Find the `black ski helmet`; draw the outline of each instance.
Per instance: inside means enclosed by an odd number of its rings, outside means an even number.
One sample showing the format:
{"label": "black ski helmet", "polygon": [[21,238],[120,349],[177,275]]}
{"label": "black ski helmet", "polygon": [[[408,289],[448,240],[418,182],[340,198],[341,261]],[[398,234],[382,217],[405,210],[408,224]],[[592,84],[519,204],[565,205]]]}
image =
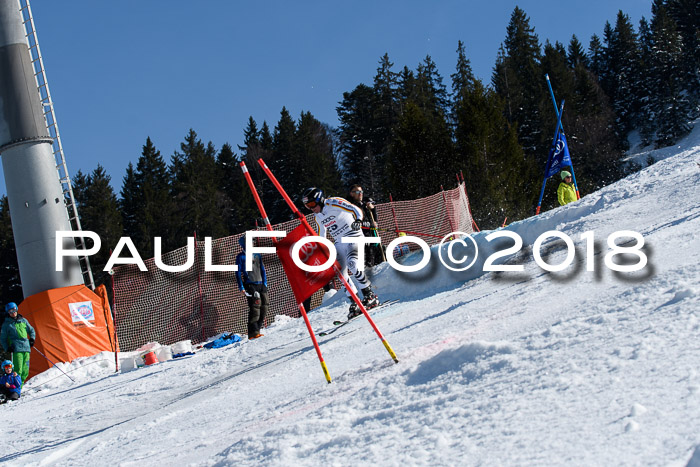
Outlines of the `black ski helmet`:
{"label": "black ski helmet", "polygon": [[320,188],[313,187],[305,189],[302,195],[302,203],[307,207],[313,208],[316,205],[308,206],[309,203],[315,203],[322,206],[325,201],[325,197],[323,192]]}

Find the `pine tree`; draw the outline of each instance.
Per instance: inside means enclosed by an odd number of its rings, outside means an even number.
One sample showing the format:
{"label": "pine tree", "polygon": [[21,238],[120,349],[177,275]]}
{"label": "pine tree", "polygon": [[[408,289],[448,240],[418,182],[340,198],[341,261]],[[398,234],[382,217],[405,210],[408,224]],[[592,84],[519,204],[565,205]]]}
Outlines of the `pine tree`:
{"label": "pine tree", "polygon": [[501,224],[504,217],[514,220],[526,217],[535,201],[536,190],[533,184],[534,177],[534,168],[531,159],[525,159],[514,128],[506,121],[504,109],[504,101],[491,90],[485,89],[481,81],[475,79],[469,86],[463,87],[455,106],[456,126],[455,131],[456,151],[462,162],[473,214],[478,224],[485,228],[494,228]]}
{"label": "pine tree", "polygon": [[268,151],[272,149],[273,141],[268,124],[264,121],[259,134],[259,143],[261,147],[264,151]]}
{"label": "pine tree", "polygon": [[167,166],[162,156],[148,136],[139,159],[134,176],[138,190],[139,202],[138,217],[138,225],[135,244],[141,253],[147,257],[153,256],[153,245],[155,237],[161,237],[164,248],[174,249],[180,246],[175,242],[169,241],[174,230],[175,205],[170,194],[171,181]]}
{"label": "pine tree", "polygon": [[392,71],[393,65],[386,53],[380,60],[373,82],[373,86],[376,97],[376,104],[373,118],[377,123],[377,135],[373,138],[376,142],[377,146],[375,149],[377,153],[383,155],[386,151],[391,140],[391,132],[397,121],[400,110],[398,94],[398,74]]}
{"label": "pine tree", "polygon": [[217,155],[216,162],[221,174],[221,184],[219,188],[223,194],[226,213],[226,226],[229,233],[233,234],[255,228],[255,221],[260,215],[247,182],[240,167],[240,161],[234,153],[230,144],[225,143]]}
{"label": "pine tree", "polygon": [[173,240],[179,246],[186,245],[186,239],[196,233],[199,240],[207,236],[218,238],[228,235],[228,231],[224,220],[226,216],[225,200],[219,188],[221,175],[217,167],[215,157],[216,151],[212,144],[208,143],[206,148],[193,129],[190,130],[181,146],[181,152],[175,152],[171,159],[172,187],[172,193],[180,219],[179,224],[175,226]]}
{"label": "pine tree", "polygon": [[523,10],[516,6],[512,14],[503,47],[499,53],[492,78],[492,83],[497,93],[506,100],[506,114],[510,123],[517,125],[519,140],[526,154],[543,166],[546,161],[549,142],[543,132],[544,124],[541,106],[546,97],[544,78],[540,65],[541,55],[539,40],[530,24],[529,19]]}
{"label": "pine tree", "polygon": [[567,59],[569,67],[573,69],[580,64],[587,68],[589,65],[588,59],[581,43],[578,39],[576,35],[574,34],[571,39],[568,48],[568,52]]}
{"label": "pine tree", "polygon": [[329,127],[321,123],[309,112],[302,112],[295,135],[293,148],[294,160],[297,166],[296,176],[289,184],[292,193],[300,193],[309,186],[317,186],[329,194],[341,194],[341,179],[335,155],[333,139]]}
{"label": "pine tree", "polygon": [[383,142],[375,140],[378,124],[375,119],[377,98],[374,89],[361,83],[351,92],[344,93],[340,105],[336,108],[340,123],[339,130],[340,134],[339,138],[342,152],[342,164],[344,177],[349,185],[357,183],[377,186],[380,180],[374,176],[372,169],[376,169],[376,157],[375,148],[381,148]]}
{"label": "pine tree", "polygon": [[652,105],[656,119],[656,143],[658,147],[672,144],[690,131],[689,123],[691,112],[691,104],[683,87],[684,56],[682,36],[677,31],[676,24],[662,1],[656,0],[652,12],[653,16],[651,21],[652,47],[653,52],[651,57],[652,71],[651,93],[652,97]]}
{"label": "pine tree", "polygon": [[458,102],[461,98],[464,92],[472,91],[475,84],[475,79],[470,62],[466,55],[465,47],[463,42],[459,39],[458,43],[457,52],[458,56],[455,73],[451,75],[452,83],[452,98],[454,102]]}
{"label": "pine tree", "polygon": [[589,45],[587,57],[590,71],[595,75],[598,80],[603,81],[603,77],[607,75],[607,61],[605,48],[597,35],[594,34],[591,38]]}
{"label": "pine tree", "polygon": [[435,113],[436,117],[445,118],[449,111],[449,101],[445,85],[436,65],[429,54],[417,68],[416,79],[418,90],[416,98],[416,102],[425,109]]}
{"label": "pine tree", "polygon": [[[139,221],[141,201],[140,192],[136,179],[135,171],[132,163],[129,162],[125,175],[122,180],[122,187],[120,191],[119,208],[122,218],[122,223],[125,235],[136,242],[139,234]],[[84,177],[80,171],[74,176],[74,193],[75,195],[76,182],[83,179]],[[139,251],[142,255],[146,253],[145,251]]]}
{"label": "pine tree", "polygon": [[0,262],[3,266],[0,270],[0,298],[3,303],[13,302],[20,303],[23,299],[23,294],[16,251],[9,208],[9,202],[7,196],[3,195],[0,199]]}
{"label": "pine tree", "polygon": [[656,111],[654,107],[654,103],[652,87],[655,80],[653,66],[653,40],[650,25],[643,16],[640,21],[638,33],[639,37],[640,63],[640,75],[639,84],[642,88],[637,92],[640,98],[639,107],[640,109],[637,124],[643,145],[645,146],[651,143],[655,131],[656,119]]}
{"label": "pine tree", "polygon": [[442,184],[454,178],[454,172],[446,173],[445,168],[442,164],[443,158],[450,160],[453,153],[451,137],[445,119],[436,118],[435,113],[421,107],[411,99],[404,104],[404,110],[394,131],[394,137],[387,161],[388,189],[395,199],[414,199],[435,193]]}
{"label": "pine tree", "polygon": [[[294,158],[293,150],[296,125],[287,109],[283,107],[280,113],[280,119],[274,129],[271,155],[272,163],[266,162],[272,170],[276,177],[291,197],[300,196],[300,192],[291,191],[289,187],[293,185],[292,181],[298,176],[299,164]],[[290,219],[291,214],[286,204],[277,191],[271,184],[267,184],[263,199],[270,219],[272,223],[284,222]]]}
{"label": "pine tree", "polygon": [[[561,43],[556,42],[554,46],[547,41],[544,48],[544,53],[541,64],[542,70],[545,74],[549,75],[550,81],[556,89],[557,108],[563,99],[571,102],[574,95],[574,79],[573,72],[570,66],[566,51]],[[553,122],[548,127],[553,129],[556,122],[556,115],[552,101],[549,95],[544,100],[542,110],[543,114],[548,116],[546,122]]]}
{"label": "pine tree", "polygon": [[599,81],[604,91],[609,97],[612,103],[615,98],[616,89],[614,71],[612,61],[612,52],[615,46],[615,36],[613,28],[609,21],[606,21],[603,32],[603,45],[602,49],[603,53],[602,68],[598,74]]}
{"label": "pine tree", "polygon": [[666,0],[666,9],[675,22],[676,31],[680,34],[682,41],[682,46],[684,53],[682,76],[681,82],[684,88],[689,92],[690,102],[695,109],[693,115],[696,116],[700,110],[698,107],[700,102],[700,4],[697,0]]}
{"label": "pine tree", "polygon": [[416,83],[416,78],[412,70],[405,66],[404,67],[397,77],[397,94],[400,105],[399,106],[401,110],[399,115],[403,114],[406,103],[410,101],[415,103],[418,99],[418,87]]}
{"label": "pine tree", "polygon": [[612,88],[611,101],[617,117],[616,123],[620,135],[624,137],[635,126],[639,107],[640,97],[637,93],[641,87],[639,81],[640,75],[639,50],[637,37],[629,17],[620,10],[617,16],[616,24],[611,37],[609,48],[610,77]]}
{"label": "pine tree", "polygon": [[[258,131],[257,124],[251,115],[244,133],[244,145],[238,147],[241,151],[240,161],[245,162],[254,185],[262,201],[269,217],[274,213],[271,211],[272,203],[279,203],[279,194],[263,171],[258,162],[260,158],[276,172],[277,167],[273,155],[273,139],[266,121]],[[242,228],[246,230],[253,228],[260,216],[247,183],[242,180],[240,190],[244,190],[246,194],[241,200],[240,212],[236,214],[236,221],[239,226],[238,231]],[[257,225],[263,225],[261,220]]]}
{"label": "pine tree", "polygon": [[574,83],[574,97],[567,101],[564,119],[568,145],[576,168],[577,183],[583,196],[622,177],[621,162],[624,153],[614,128],[615,117],[607,97],[598,83],[595,75],[581,64],[573,69]]}
{"label": "pine tree", "polygon": [[110,184],[111,178],[99,163],[96,169],[86,177],[79,171],[73,181],[74,186],[78,188],[74,193],[78,206],[78,210],[83,230],[93,231],[99,235],[102,245],[101,249],[95,255],[90,258],[91,267],[96,284],[109,283],[110,275],[102,270],[110,257],[110,248],[114,247],[123,235],[122,219],[117,198]]}

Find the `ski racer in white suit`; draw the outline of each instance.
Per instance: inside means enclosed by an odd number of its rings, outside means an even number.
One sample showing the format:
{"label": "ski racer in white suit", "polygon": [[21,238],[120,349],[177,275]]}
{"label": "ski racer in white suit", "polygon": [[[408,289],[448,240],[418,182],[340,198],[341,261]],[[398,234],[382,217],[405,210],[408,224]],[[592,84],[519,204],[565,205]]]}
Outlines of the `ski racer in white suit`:
{"label": "ski racer in white suit", "polygon": [[[337,197],[325,198],[322,190],[314,187],[306,189],[302,196],[302,201],[305,207],[313,212],[319,236],[324,237],[328,234],[333,238],[338,260],[341,267],[341,272],[356,294],[358,290],[348,276],[348,270],[352,273],[362,288],[363,304],[367,310],[379,305],[379,299],[372,291],[370,282],[362,271],[358,270],[358,245],[354,243],[345,243],[341,242],[341,237],[353,237],[364,238],[361,229],[363,225],[363,213],[361,209],[344,199]],[[348,320],[362,313],[355,303],[351,302]],[[370,222],[364,221],[368,226]],[[349,296],[349,292],[345,292]]]}

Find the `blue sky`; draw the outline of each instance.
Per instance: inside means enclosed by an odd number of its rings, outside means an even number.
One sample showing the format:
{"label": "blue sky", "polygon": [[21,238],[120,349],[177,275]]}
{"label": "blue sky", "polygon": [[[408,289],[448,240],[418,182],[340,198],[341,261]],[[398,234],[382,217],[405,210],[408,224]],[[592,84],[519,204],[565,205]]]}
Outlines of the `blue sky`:
{"label": "blue sky", "polygon": [[[544,0],[440,1],[297,1],[238,2],[234,1],[124,0],[117,2],[33,0],[31,4],[70,174],[92,172],[100,162],[106,169],[118,194],[128,162],[136,163],[148,135],[168,162],[192,127],[206,144],[209,140],[219,149],[228,141],[236,150],[250,115],[261,125],[264,120],[273,128],[284,105],[296,120],[302,111],[309,111],[320,120],[336,127],[338,118],[335,109],[343,94],[360,83],[371,84],[381,55],[388,53],[396,72],[405,66],[413,69],[430,54],[449,89],[456,62],[457,40],[462,40],[476,76],[488,82],[513,9],[517,5],[526,11],[541,43],[559,41],[567,45],[573,33],[587,47],[591,34],[601,35],[606,20],[614,24],[618,9],[630,15],[635,28],[642,16],[650,17],[651,0],[634,0],[570,2]],[[5,193],[4,177],[0,182],[0,193]]]}

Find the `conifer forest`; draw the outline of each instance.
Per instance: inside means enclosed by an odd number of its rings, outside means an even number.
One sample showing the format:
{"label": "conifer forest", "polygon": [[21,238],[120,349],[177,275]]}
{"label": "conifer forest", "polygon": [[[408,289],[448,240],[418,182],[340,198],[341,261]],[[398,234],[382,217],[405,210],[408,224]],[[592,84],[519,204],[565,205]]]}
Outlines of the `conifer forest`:
{"label": "conifer forest", "polygon": [[[291,219],[291,213],[257,165],[262,157],[291,196],[298,198],[305,187],[318,186],[331,195],[346,196],[349,185],[360,182],[368,196],[380,202],[421,198],[457,184],[456,174],[463,172],[475,221],[483,229],[497,228],[507,216],[509,223],[533,215],[557,119],[545,75],[549,75],[558,102],[567,102],[562,119],[582,196],[641,168],[623,161],[632,133],[646,145],[669,146],[690,131],[690,123],[700,111],[700,4],[697,0],[653,0],[651,16],[635,25],[623,11],[603,25],[601,32],[587,39],[572,36],[567,45],[537,36],[526,12],[517,7],[512,12],[488,83],[474,76],[469,59],[470,44],[456,42],[453,70],[439,70],[429,55],[417,64],[395,64],[387,52],[366,67],[377,67],[372,82],[360,83],[337,98],[338,127],[332,127],[306,112],[294,116],[282,105],[277,122],[259,122],[251,115],[243,131],[243,145],[217,147],[201,140],[192,128],[172,155],[160,154],[157,141],[145,139],[141,154],[133,154],[116,193],[111,178],[100,164],[90,173],[75,172],[72,179],[83,229],[99,233],[104,248],[91,261],[97,284],[109,278],[102,270],[112,248],[122,236],[130,236],[143,258],[153,257],[153,237],[163,237],[163,252],[184,246],[188,236],[220,238],[254,228],[260,217],[238,163],[246,162],[273,224]],[[0,198],[0,256],[0,294],[5,302],[23,300],[7,201]],[[555,208],[557,179],[547,185],[542,210]]]}

